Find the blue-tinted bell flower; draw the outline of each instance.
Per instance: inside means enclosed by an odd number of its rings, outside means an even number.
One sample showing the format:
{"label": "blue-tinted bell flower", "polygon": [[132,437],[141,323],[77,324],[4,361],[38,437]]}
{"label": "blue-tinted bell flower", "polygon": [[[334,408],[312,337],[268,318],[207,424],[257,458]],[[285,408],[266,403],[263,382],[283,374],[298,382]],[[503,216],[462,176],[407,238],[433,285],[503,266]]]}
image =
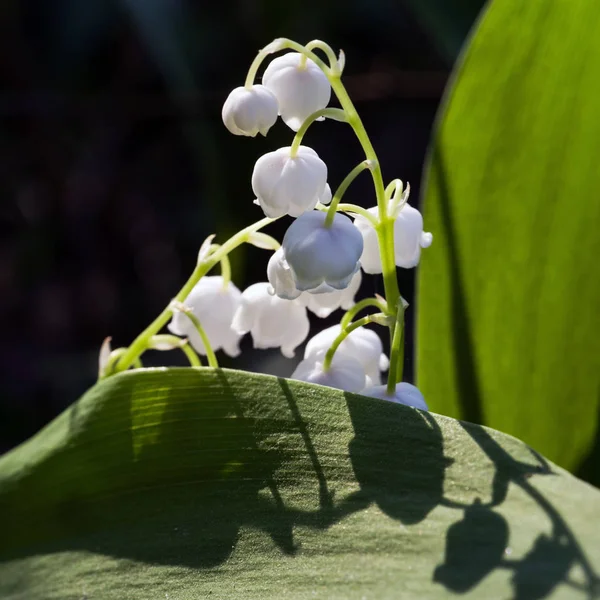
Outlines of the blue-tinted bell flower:
{"label": "blue-tinted bell flower", "polygon": [[285,234],[282,244],[283,254],[290,268],[296,288],[301,291],[311,291],[315,293],[326,293],[347,288],[360,266],[359,260],[363,250],[363,240],[361,235],[348,217],[337,213],[330,227],[325,226],[326,213],[318,211],[312,211],[304,214],[294,221]]}
{"label": "blue-tinted bell flower", "polygon": [[422,394],[415,385],[405,382],[401,382],[396,385],[395,393],[392,395],[387,394],[387,386],[384,385],[367,388],[360,393],[363,395],[373,397],[409,406],[423,410],[428,410],[428,407]]}
{"label": "blue-tinted bell flower", "polygon": [[293,379],[340,389],[349,392],[359,393],[365,386],[366,382],[365,372],[360,362],[346,355],[336,352],[328,370],[324,370],[325,351],[322,351],[301,361],[291,376]]}

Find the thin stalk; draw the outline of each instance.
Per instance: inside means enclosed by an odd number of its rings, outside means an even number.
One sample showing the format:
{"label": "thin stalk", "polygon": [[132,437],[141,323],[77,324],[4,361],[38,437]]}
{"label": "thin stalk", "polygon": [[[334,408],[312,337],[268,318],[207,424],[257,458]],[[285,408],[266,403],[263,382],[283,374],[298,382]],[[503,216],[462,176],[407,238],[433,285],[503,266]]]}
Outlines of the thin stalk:
{"label": "thin stalk", "polygon": [[337,121],[346,122],[346,116],[343,110],[336,108],[324,108],[316,111],[307,117],[295,135],[290,150],[290,157],[295,157],[302,142],[304,136],[312,123],[323,117],[330,118]]}
{"label": "thin stalk", "polygon": [[223,288],[227,288],[231,280],[231,264],[228,256],[225,255],[220,259],[221,275],[223,278]]}
{"label": "thin stalk", "polygon": [[351,332],[369,323],[373,322],[373,314],[362,318],[349,325],[339,333],[326,353],[323,364],[323,370],[325,371],[329,370],[335,353],[338,347]]}
{"label": "thin stalk", "polygon": [[209,366],[213,368],[218,369],[219,365],[215,354],[213,350],[208,337],[199,319],[190,311],[185,311],[184,313],[190,320],[196,329],[200,336],[203,344],[205,348],[207,358]]}
{"label": "thin stalk", "polygon": [[340,201],[347,190],[356,177],[363,171],[366,169],[373,169],[375,166],[372,161],[364,160],[355,167],[344,179],[337,189],[329,206],[324,225],[324,227],[330,227],[332,224]]}
{"label": "thin stalk", "polygon": [[340,323],[342,330],[346,328],[356,316],[360,312],[366,308],[371,307],[375,307],[385,314],[387,310],[387,307],[384,302],[376,298],[366,298],[356,303],[355,305],[346,312]]}
{"label": "thin stalk", "polygon": [[314,40],[308,43],[307,43],[305,47],[308,51],[312,51],[314,49],[319,49],[324,52],[330,64],[330,68],[334,69],[338,59],[333,50],[327,43],[320,40]]}
{"label": "thin stalk", "polygon": [[392,396],[395,392],[396,384],[402,379],[404,352],[404,320],[405,304],[400,300],[397,311],[396,326],[392,340],[390,358],[390,365],[387,384],[387,394]]}
{"label": "thin stalk", "polygon": [[[337,209],[339,211],[357,214],[363,217],[371,223],[374,228],[377,226],[378,222],[376,218],[364,208],[353,204],[347,203],[339,203]],[[328,210],[326,206],[322,210]]]}

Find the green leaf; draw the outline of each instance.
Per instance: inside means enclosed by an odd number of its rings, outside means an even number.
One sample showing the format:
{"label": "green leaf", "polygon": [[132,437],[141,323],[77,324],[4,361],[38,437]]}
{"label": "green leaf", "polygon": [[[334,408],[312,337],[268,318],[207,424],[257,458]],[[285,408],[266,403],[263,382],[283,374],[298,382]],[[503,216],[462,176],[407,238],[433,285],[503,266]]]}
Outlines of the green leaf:
{"label": "green leaf", "polygon": [[434,244],[424,255],[419,276],[418,383],[433,410],[487,425],[515,435],[563,466],[572,469],[582,461],[594,438],[600,397],[600,282],[597,263],[600,252],[600,237],[594,228],[600,220],[600,123],[597,100],[600,94],[600,13],[596,2],[588,0],[495,0],[490,6],[466,52],[447,97],[434,138],[426,180],[424,216],[427,227],[434,235]]}
{"label": "green leaf", "polygon": [[535,454],[522,443],[504,434],[395,404],[274,377],[232,371],[188,368],[133,371],[106,379],[31,440],[0,459],[0,596],[4,599],[138,599],[242,598],[246,599],[447,597],[449,590],[480,598],[541,598],[549,594],[577,598],[591,590],[600,556],[596,532],[589,526],[600,518],[600,493]]}

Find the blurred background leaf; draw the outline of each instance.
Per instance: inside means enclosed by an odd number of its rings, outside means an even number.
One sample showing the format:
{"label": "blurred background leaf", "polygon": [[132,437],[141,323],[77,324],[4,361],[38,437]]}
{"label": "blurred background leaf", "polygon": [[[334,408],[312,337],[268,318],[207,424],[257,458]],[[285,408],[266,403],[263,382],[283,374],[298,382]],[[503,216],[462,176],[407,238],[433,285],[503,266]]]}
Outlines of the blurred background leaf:
{"label": "blurred background leaf", "polygon": [[418,382],[433,410],[497,428],[519,437],[566,468],[577,469],[590,451],[596,433],[600,388],[600,279],[597,263],[600,252],[600,238],[594,226],[600,221],[600,168],[600,121],[597,108],[600,86],[600,17],[596,2],[588,0],[494,0],[483,18],[460,65],[440,116],[429,159],[424,196],[424,219],[436,242],[423,258],[419,276],[418,321]]}

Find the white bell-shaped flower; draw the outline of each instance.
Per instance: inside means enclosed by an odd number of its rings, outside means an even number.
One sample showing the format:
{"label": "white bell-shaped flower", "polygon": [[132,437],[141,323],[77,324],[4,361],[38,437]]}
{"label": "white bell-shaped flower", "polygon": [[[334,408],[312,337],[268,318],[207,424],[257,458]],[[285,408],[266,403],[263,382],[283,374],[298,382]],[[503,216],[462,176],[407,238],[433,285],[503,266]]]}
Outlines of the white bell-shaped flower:
{"label": "white bell-shaped flower", "polygon": [[301,54],[292,52],[276,58],[267,67],[263,75],[263,83],[277,98],[279,105],[279,112],[283,120],[293,131],[297,131],[309,115],[318,110],[325,108],[329,102],[331,94],[331,86],[326,76],[320,68],[310,59],[303,60]]}
{"label": "white bell-shaped flower", "polygon": [[327,182],[327,167],[314,150],[308,147],[300,146],[295,156],[291,157],[291,147],[285,147],[266,154],[259,158],[255,165],[252,176],[252,188],[262,209],[267,217],[276,218],[288,214],[293,217],[297,217],[308,211],[312,210],[325,193]]}
{"label": "white bell-shaped flower", "polygon": [[332,199],[332,192],[330,187],[329,184],[326,184],[325,188],[322,195],[321,196],[319,201],[324,205],[329,205]]}
{"label": "white bell-shaped flower", "polygon": [[251,333],[254,347],[260,349],[280,347],[282,354],[288,358],[292,358],[296,347],[306,339],[310,327],[306,309],[300,302],[292,300],[284,300],[270,293],[270,283],[262,282],[250,286],[242,293],[240,305],[234,316],[232,326],[234,330],[240,334]]}
{"label": "white bell-shaped flower", "polygon": [[280,298],[287,300],[294,300],[300,296],[302,292],[296,288],[292,272],[284,256],[282,247],[274,252],[269,261],[267,267],[267,278],[272,288],[272,292]]}
{"label": "white bell-shaped flower", "polygon": [[302,291],[310,290],[314,293],[324,293],[347,288],[360,266],[359,260],[363,250],[363,240],[361,234],[349,218],[337,212],[330,227],[325,227],[326,213],[319,211],[312,211],[304,214],[293,222],[286,232],[282,243],[283,253],[293,275],[296,288]]}
{"label": "white bell-shaped flower", "polygon": [[333,312],[339,308],[346,310],[350,309],[355,303],[354,298],[360,287],[362,279],[361,271],[359,269],[352,278],[348,287],[342,290],[335,290],[324,293],[302,292],[300,300],[305,306],[320,318],[326,318]]}
{"label": "white bell-shaped flower", "polygon": [[[351,332],[337,348],[335,356],[339,354],[352,358],[361,364],[365,373],[370,380],[371,385],[377,385],[381,383],[381,371],[387,370],[389,366],[389,360],[383,352],[383,346],[381,340],[375,331],[360,327]],[[306,346],[304,356],[308,358],[328,350],[341,331],[341,326],[338,324],[321,331],[310,339]]]}
{"label": "white bell-shaped flower", "polygon": [[[396,267],[411,268],[419,264],[421,249],[430,246],[432,242],[432,234],[423,231],[423,221],[421,213],[416,209],[406,203],[400,209],[395,219],[394,226],[394,238],[395,260]],[[355,225],[363,236],[364,248],[361,258],[361,266],[366,273],[374,274],[381,273],[382,269],[376,232],[371,223],[358,214],[355,219]],[[375,216],[379,215],[377,206],[367,210]]]}
{"label": "white bell-shaped flower", "polygon": [[279,106],[275,95],[268,89],[262,85],[257,84],[249,88],[243,87],[235,88],[229,95],[224,104],[222,111],[223,123],[232,134],[254,137],[260,132],[264,137],[277,120]]}
{"label": "white bell-shaped flower", "polygon": [[363,369],[361,363],[349,356],[336,352],[332,360],[330,368],[326,371],[322,368],[326,352],[322,351],[317,354],[304,359],[300,362],[291,376],[291,379],[293,379],[326,386],[343,390],[349,392],[357,393],[364,389],[367,380]]}
{"label": "white bell-shaped flower", "polygon": [[386,385],[380,385],[364,389],[361,393],[363,395],[390,401],[423,410],[428,410],[428,407],[421,392],[412,384],[405,382],[401,382],[396,385],[395,393],[392,395],[388,395]]}
{"label": "white bell-shaped flower", "polygon": [[[201,278],[184,301],[183,304],[190,309],[200,322],[214,351],[222,349],[229,355],[233,357],[240,355],[239,343],[240,334],[233,330],[231,324],[235,313],[241,301],[241,291],[230,281],[225,287],[223,277],[219,276],[206,276]],[[175,312],[167,328],[174,334],[188,337],[191,344],[198,353],[206,356],[206,350],[199,334],[191,320],[182,312]]]}

